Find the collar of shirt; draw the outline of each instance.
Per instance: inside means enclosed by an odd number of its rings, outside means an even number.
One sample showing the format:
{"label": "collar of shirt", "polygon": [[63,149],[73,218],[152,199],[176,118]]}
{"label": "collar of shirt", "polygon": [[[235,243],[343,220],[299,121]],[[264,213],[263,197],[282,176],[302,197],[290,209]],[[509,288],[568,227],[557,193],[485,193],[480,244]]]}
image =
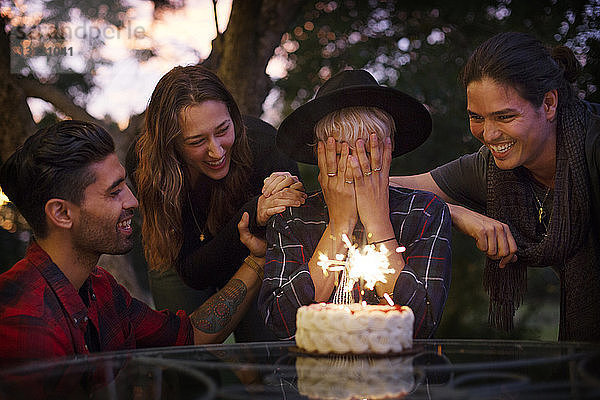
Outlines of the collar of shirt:
{"label": "collar of shirt", "polygon": [[[46,281],[51,289],[55,294],[74,325],[79,328],[83,328],[88,320],[88,308],[84,303],[78,292],[64,274],[52,260],[48,254],[35,242],[28,247],[26,258],[35,266]],[[92,288],[90,278],[88,278],[82,287],[88,292],[86,295],[93,299],[95,297]]]}

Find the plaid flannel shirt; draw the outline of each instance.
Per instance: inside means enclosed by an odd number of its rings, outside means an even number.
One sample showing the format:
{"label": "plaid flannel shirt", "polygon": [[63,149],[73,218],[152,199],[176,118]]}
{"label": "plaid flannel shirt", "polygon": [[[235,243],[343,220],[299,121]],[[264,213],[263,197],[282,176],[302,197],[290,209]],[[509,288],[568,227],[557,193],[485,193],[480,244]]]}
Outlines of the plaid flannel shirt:
{"label": "plaid flannel shirt", "polygon": [[[24,361],[77,354],[88,354],[95,345],[97,351],[111,351],[148,347],[193,344],[193,331],[188,317],[182,310],[176,314],[166,311],[156,311],[133,297],[108,272],[97,266],[78,292],[43,249],[34,242],[28,249],[26,257],[0,276],[0,364],[8,365]],[[91,323],[95,332],[92,346],[88,346],[85,336]]]}
{"label": "plaid flannel shirt", "polygon": [[[439,323],[450,286],[451,260],[451,222],[449,210],[446,204],[432,193],[403,188],[389,187],[390,217],[398,243],[407,248],[403,255],[406,264],[395,283],[393,299],[396,304],[410,306],[415,315],[414,337],[427,338],[432,336]],[[259,296],[259,308],[266,324],[280,339],[292,339],[296,330],[296,311],[300,306],[314,303],[314,286],[309,272],[308,263],[329,222],[327,207],[321,191],[308,197],[304,205],[294,208],[288,208],[282,213],[273,216],[267,226],[267,248],[264,280]]]}

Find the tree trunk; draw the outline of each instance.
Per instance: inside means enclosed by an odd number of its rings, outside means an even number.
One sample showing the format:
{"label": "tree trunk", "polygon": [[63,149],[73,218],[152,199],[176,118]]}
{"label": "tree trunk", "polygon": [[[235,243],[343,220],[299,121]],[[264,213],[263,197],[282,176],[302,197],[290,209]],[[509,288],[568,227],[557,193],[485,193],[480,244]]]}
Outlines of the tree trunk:
{"label": "tree trunk", "polygon": [[[284,32],[288,30],[295,19],[299,10],[306,0],[234,0],[227,30],[213,41],[213,51],[204,64],[216,71],[233,94],[243,113],[258,116],[262,113],[262,104],[272,86],[271,82],[265,71],[268,63]],[[10,47],[9,38],[5,30],[6,20],[2,17],[0,25],[0,157],[4,159],[35,130],[35,124],[26,101],[27,97],[37,97],[48,101],[71,118],[81,119],[104,124],[91,116],[82,108],[74,104],[67,94],[52,87],[27,79],[16,79],[10,73]],[[125,147],[139,124],[139,118],[133,116],[130,127],[123,132],[111,132],[117,143]]]}
{"label": "tree trunk", "polygon": [[272,56],[275,48],[279,45],[282,36],[288,29],[297,16],[298,11],[305,0],[234,0],[227,30],[213,42],[213,53],[207,61],[210,67],[214,68],[221,79],[232,93],[243,113],[259,117],[262,112],[262,105],[272,86],[271,81],[265,71],[268,62]]}
{"label": "tree trunk", "polygon": [[27,137],[33,133],[35,126],[32,116],[27,103],[25,94],[12,77],[10,73],[10,46],[9,37],[5,30],[6,22],[5,18],[0,17],[0,161],[6,160],[18,145],[20,145]]}

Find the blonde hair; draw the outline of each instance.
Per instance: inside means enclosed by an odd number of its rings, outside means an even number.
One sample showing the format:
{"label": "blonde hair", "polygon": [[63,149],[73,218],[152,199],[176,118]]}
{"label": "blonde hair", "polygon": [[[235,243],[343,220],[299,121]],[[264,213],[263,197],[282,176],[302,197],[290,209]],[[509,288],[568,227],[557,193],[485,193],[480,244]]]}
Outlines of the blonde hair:
{"label": "blonde hair", "polygon": [[380,108],[359,106],[344,108],[331,112],[318,121],[314,128],[317,141],[326,141],[329,136],[335,137],[337,141],[347,142],[352,148],[357,139],[361,138],[367,140],[370,133],[376,133],[380,141],[387,137],[391,137],[392,141],[394,147],[393,134],[395,130],[395,123],[390,114]]}

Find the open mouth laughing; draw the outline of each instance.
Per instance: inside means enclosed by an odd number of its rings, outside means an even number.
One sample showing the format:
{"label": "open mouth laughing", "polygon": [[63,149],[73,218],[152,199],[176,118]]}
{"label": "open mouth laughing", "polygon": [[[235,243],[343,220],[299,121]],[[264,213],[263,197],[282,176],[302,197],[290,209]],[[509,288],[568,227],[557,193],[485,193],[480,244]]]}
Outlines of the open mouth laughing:
{"label": "open mouth laughing", "polygon": [[130,217],[127,218],[119,222],[117,225],[118,230],[120,231],[128,234],[132,232],[131,221],[132,223],[132,218]]}
{"label": "open mouth laughing", "polygon": [[488,148],[498,155],[502,155],[506,153],[515,145],[516,141],[514,140],[510,142],[506,142],[499,144],[487,144]]}
{"label": "open mouth laughing", "polygon": [[207,166],[213,169],[217,169],[221,168],[224,164],[226,156],[227,155],[223,155],[219,160],[215,161],[205,161],[205,164],[209,165]]}

